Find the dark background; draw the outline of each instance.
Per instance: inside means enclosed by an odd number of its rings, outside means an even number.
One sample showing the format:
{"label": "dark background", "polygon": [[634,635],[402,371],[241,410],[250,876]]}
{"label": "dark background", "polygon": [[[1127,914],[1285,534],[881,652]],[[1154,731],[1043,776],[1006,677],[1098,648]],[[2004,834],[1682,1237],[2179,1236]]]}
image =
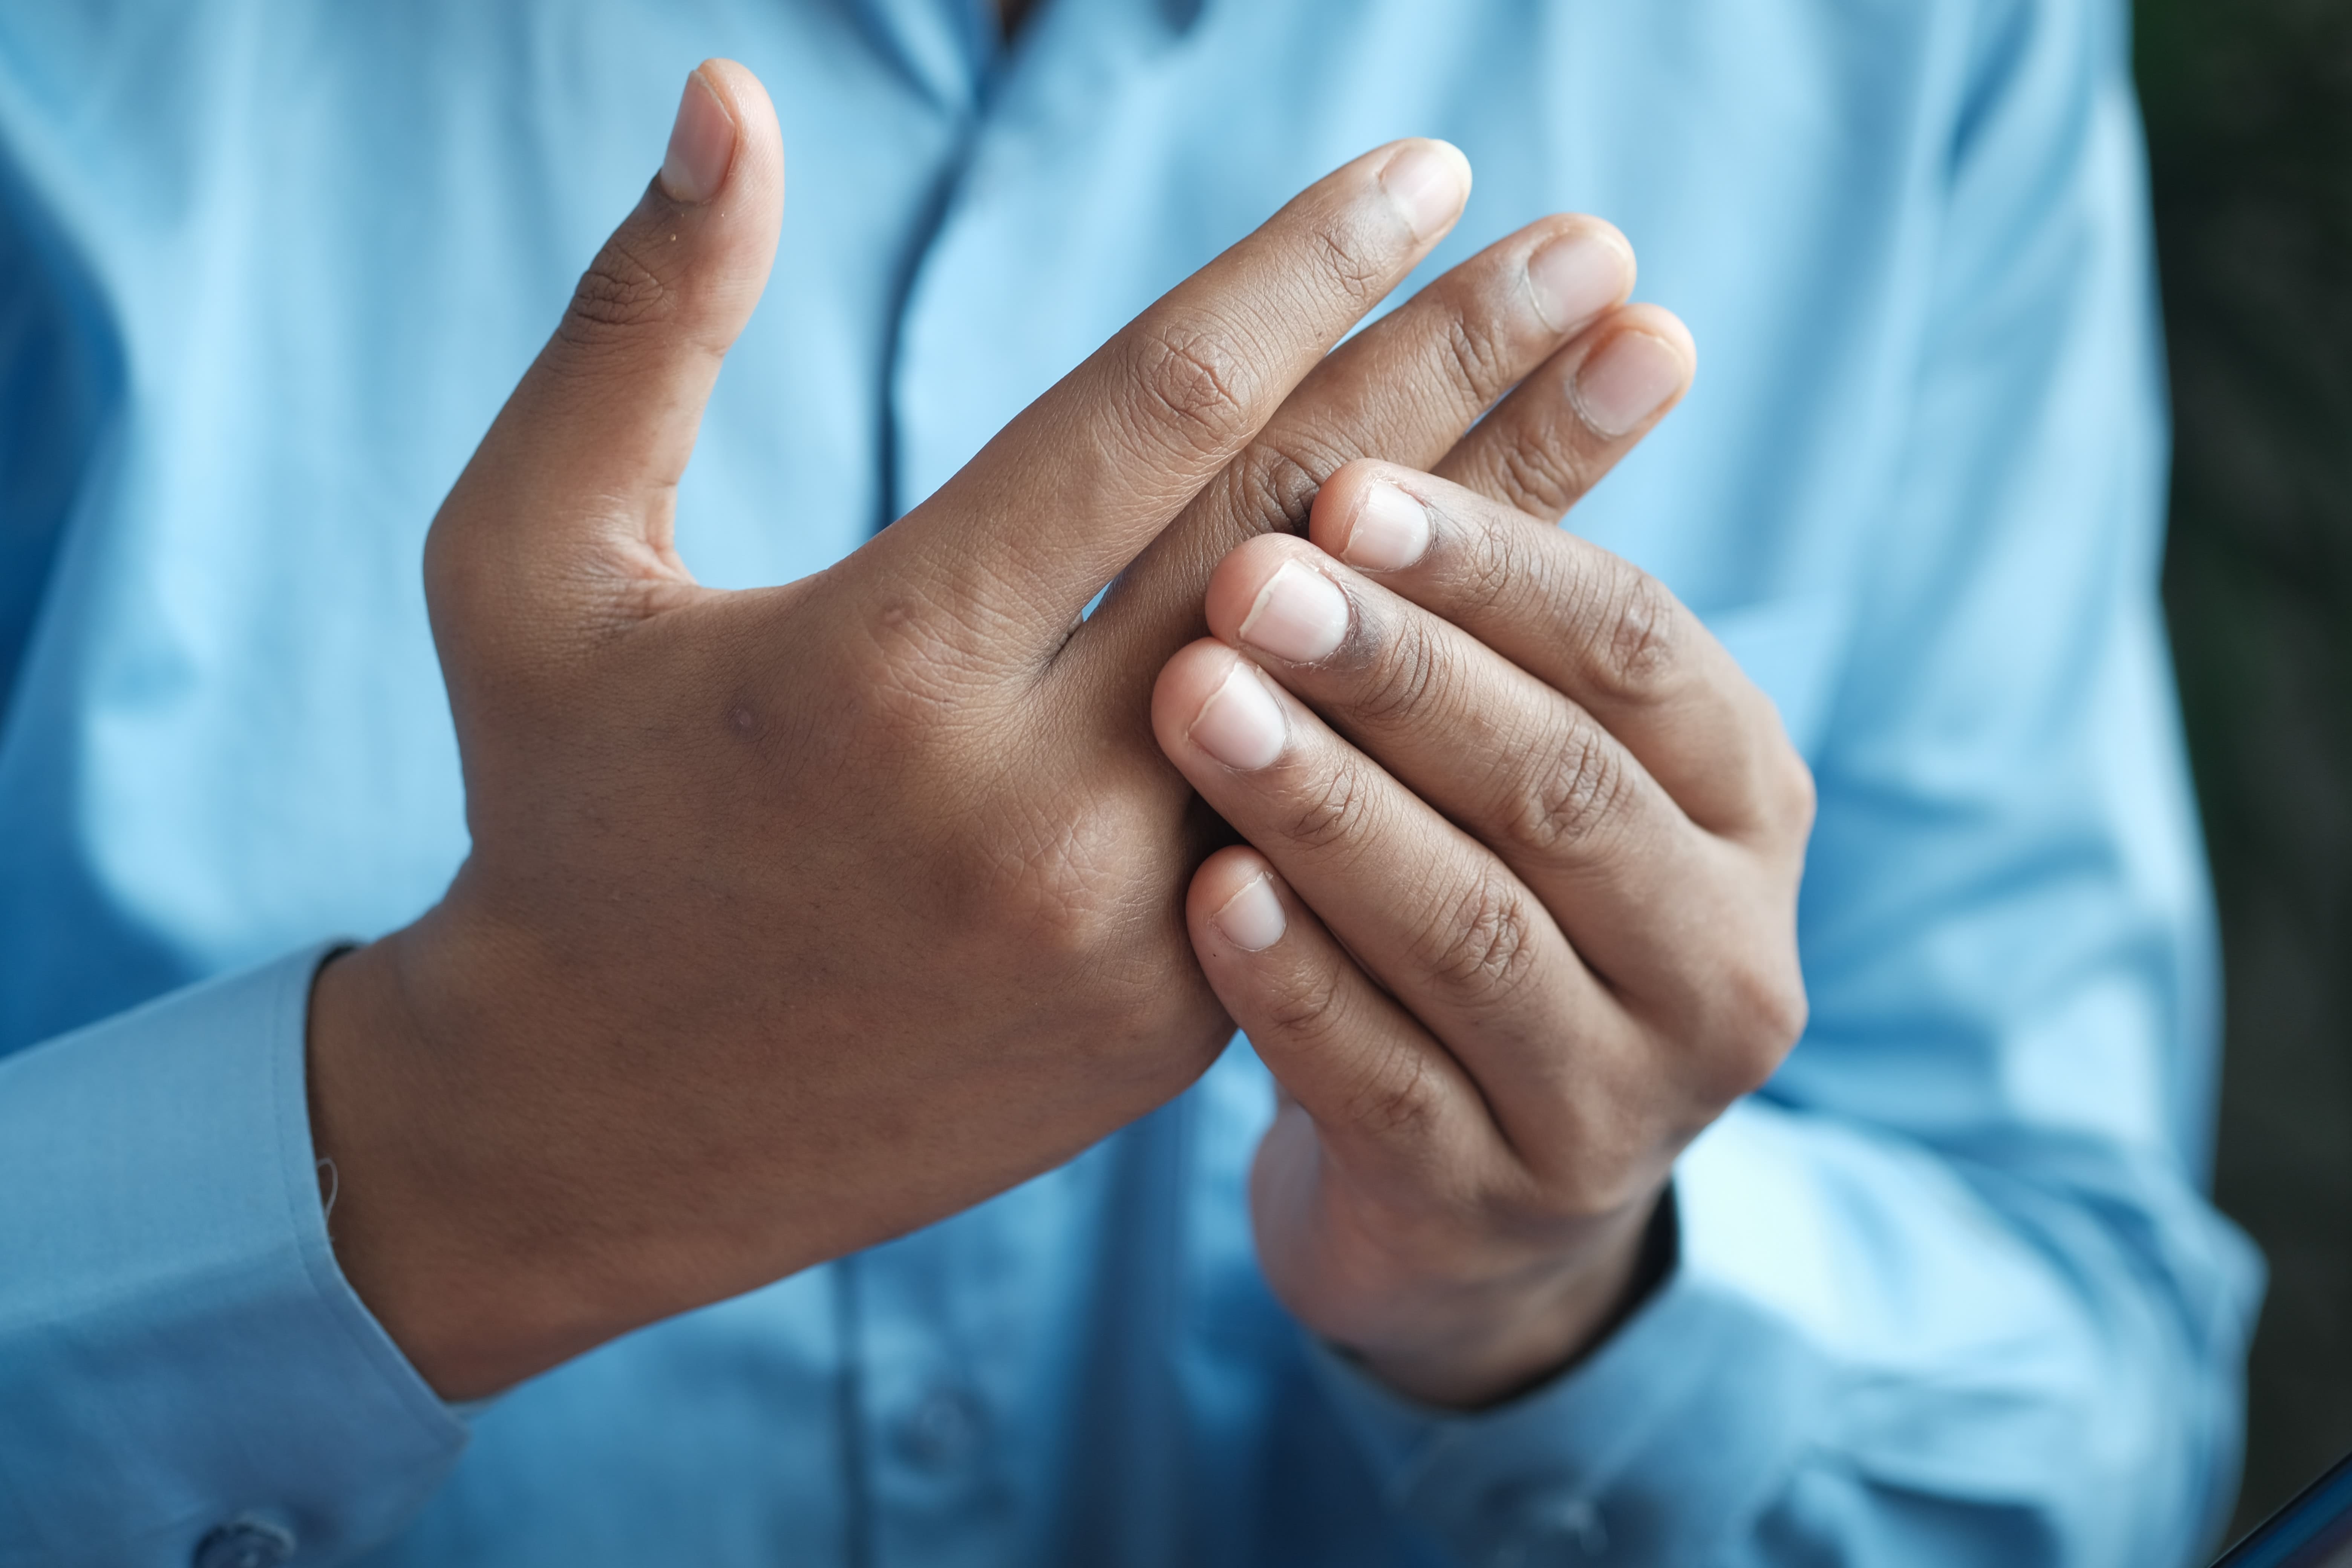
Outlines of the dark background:
{"label": "dark background", "polygon": [[2172,529],[2164,582],[2224,929],[2228,1038],[2216,1182],[2221,1203],[2263,1246],[2273,1271],[2252,1358],[2251,1436],[2238,1522],[2249,1525],[2352,1446],[2352,0],[2137,0],[2137,63],[2148,129],[2177,424]]}

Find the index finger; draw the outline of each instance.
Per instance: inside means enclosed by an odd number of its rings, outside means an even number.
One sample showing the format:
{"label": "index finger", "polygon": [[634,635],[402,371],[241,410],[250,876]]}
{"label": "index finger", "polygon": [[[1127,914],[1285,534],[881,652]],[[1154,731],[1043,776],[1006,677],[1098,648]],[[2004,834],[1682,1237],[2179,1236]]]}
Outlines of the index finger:
{"label": "index finger", "polygon": [[962,626],[983,630],[1014,661],[1049,657],[1087,604],[1254,437],[1329,349],[1427,254],[1458,217],[1471,184],[1467,161],[1449,143],[1415,138],[1365,153],[1307,188],[1257,230],[1167,294],[1025,410],[949,483],[868,547],[899,592],[909,585]]}

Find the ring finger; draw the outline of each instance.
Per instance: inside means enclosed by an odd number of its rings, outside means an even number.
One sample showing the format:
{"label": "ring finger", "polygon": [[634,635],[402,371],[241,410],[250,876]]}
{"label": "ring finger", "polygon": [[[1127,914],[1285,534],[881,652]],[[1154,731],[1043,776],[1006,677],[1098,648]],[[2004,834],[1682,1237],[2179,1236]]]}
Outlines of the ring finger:
{"label": "ring finger", "polygon": [[1360,462],[1336,474],[1318,496],[1308,536],[1322,552],[1356,568],[1578,702],[1626,746],[1692,820],[1714,833],[1777,850],[1801,843],[1810,816],[1811,784],[1770,702],[1701,623],[1655,579],[1598,546],[1460,486],[1385,463]]}
{"label": "ring finger", "polygon": [[1254,539],[1222,563],[1206,596],[1210,625],[1412,792],[1502,860],[1538,896],[1577,952],[1622,995],[1679,1036],[1704,1038],[1716,1024],[1717,951],[1772,921],[1762,878],[1739,851],[1696,828],[1632,753],[1583,708],[1451,625],[1291,537]]}

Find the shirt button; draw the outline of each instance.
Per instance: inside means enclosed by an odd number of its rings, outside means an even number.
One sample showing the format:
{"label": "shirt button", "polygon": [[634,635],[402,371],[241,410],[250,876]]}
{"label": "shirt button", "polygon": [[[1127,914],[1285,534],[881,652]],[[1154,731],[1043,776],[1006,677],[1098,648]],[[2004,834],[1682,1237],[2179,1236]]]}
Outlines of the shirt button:
{"label": "shirt button", "polygon": [[198,1543],[192,1557],[192,1568],[278,1568],[290,1559],[296,1547],[295,1536],[281,1527],[266,1521],[239,1520],[212,1530]]}
{"label": "shirt button", "polygon": [[908,1458],[929,1468],[947,1468],[964,1463],[982,1444],[985,1418],[975,1398],[957,1388],[934,1389],[908,1416],[900,1429],[900,1443]]}

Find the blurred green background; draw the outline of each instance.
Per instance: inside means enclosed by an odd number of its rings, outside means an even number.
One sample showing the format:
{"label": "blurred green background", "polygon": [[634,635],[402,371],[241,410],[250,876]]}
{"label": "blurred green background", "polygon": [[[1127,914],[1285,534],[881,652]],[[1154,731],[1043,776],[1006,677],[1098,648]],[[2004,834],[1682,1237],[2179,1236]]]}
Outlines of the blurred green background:
{"label": "blurred green background", "polygon": [[2172,525],[2165,586],[2222,917],[2228,988],[2227,1049],[2216,1182],[2221,1204],[2256,1237],[2270,1258],[2273,1280],[2255,1345],[2242,1527],[2279,1503],[2352,1445],[2352,0],[2138,0],[2138,72],[2147,121],[2177,425]]}

